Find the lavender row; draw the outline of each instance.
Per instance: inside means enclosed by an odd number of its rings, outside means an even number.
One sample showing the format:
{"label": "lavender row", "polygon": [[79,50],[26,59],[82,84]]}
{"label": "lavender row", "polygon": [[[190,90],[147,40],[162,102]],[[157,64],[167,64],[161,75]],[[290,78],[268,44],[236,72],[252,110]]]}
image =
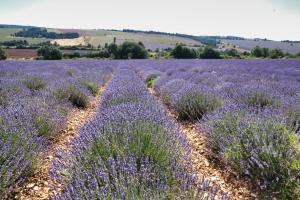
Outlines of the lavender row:
{"label": "lavender row", "polygon": [[29,176],[34,172],[38,159],[42,158],[51,143],[52,139],[56,138],[58,133],[65,127],[68,113],[74,108],[74,104],[70,101],[71,97],[66,91],[71,91],[77,95],[76,99],[83,99],[87,102],[93,95],[92,91],[87,87],[85,83],[92,84],[99,87],[107,81],[112,71],[111,63],[81,62],[62,62],[0,62],[0,199],[8,194],[14,186],[23,182],[25,178]]}
{"label": "lavender row", "polygon": [[154,80],[153,87],[163,102],[176,112],[184,120],[198,120],[201,127],[206,129],[208,140],[208,146],[211,150],[211,156],[218,159],[242,175],[253,180],[253,184],[259,187],[264,198],[276,197],[280,199],[295,199],[299,196],[300,180],[300,169],[299,165],[300,157],[299,145],[300,119],[300,60],[266,60],[262,61],[254,60],[210,61],[180,61],[174,60],[172,61],[164,61],[139,63],[136,68],[146,82]]}
{"label": "lavender row", "polygon": [[[213,200],[218,189],[206,180],[196,181],[194,176],[188,173],[190,169],[188,154],[189,147],[185,138],[179,130],[176,122],[167,116],[162,106],[150,94],[141,79],[131,70],[126,67],[120,67],[109,84],[100,103],[101,109],[93,119],[81,129],[80,134],[72,143],[72,149],[70,158],[61,157],[55,164],[51,172],[53,179],[65,185],[65,192],[53,199],[164,199],[209,198]],[[62,156],[66,153],[61,150]]]}

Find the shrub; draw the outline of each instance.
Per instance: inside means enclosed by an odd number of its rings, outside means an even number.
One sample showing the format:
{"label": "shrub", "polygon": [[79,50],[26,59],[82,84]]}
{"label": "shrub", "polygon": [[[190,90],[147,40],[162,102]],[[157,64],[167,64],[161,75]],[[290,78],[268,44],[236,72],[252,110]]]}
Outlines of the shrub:
{"label": "shrub", "polygon": [[205,47],[203,51],[201,52],[200,53],[200,58],[205,59],[220,59],[221,57],[219,52],[214,50],[214,49],[209,47]]}
{"label": "shrub", "polygon": [[195,120],[201,118],[206,112],[211,111],[221,106],[221,100],[216,96],[212,94],[201,92],[194,91],[192,92],[188,92],[184,95],[182,96],[176,101],[174,106],[175,110],[178,114],[180,119],[186,120],[188,119]]}
{"label": "shrub", "polygon": [[48,138],[52,137],[55,132],[56,127],[54,122],[49,118],[47,118],[44,116],[39,116],[35,118],[34,122],[39,134]]}
{"label": "shrub", "polygon": [[229,49],[224,52],[227,56],[231,57],[235,57],[240,58],[240,54],[239,53],[236,49],[232,48],[230,49]]}
{"label": "shrub", "polygon": [[257,46],[252,49],[251,50],[251,55],[255,57],[263,57],[263,53],[264,54],[262,49],[258,46]]}
{"label": "shrub", "polygon": [[244,102],[245,102],[247,106],[259,107],[262,108],[269,105],[274,105],[275,103],[275,102],[274,98],[270,96],[267,92],[263,91],[250,91],[252,92],[247,93],[245,97],[244,98]]}
{"label": "shrub", "polygon": [[[295,199],[299,196],[300,182],[299,178],[300,174],[300,159],[299,136],[293,132],[288,130],[287,126],[273,116],[268,116],[267,113],[261,113],[261,115],[254,115],[250,113],[238,111],[227,113],[218,118],[214,118],[210,121],[209,146],[212,150],[213,155],[221,159],[239,173],[248,176],[260,186],[265,195],[269,197],[275,196],[279,199]],[[263,198],[270,199],[265,197]]]}
{"label": "shrub", "polygon": [[43,56],[41,57],[45,60],[60,60],[62,59],[62,55],[61,51],[57,48],[53,46],[42,46],[44,47],[40,47],[37,52],[38,52],[38,56]]}
{"label": "shrub", "polygon": [[173,58],[182,59],[189,59],[196,58],[197,56],[197,55],[194,49],[190,49],[185,47],[182,47],[184,46],[180,44],[176,46],[173,50],[171,54],[175,57]]}
{"label": "shrub", "polygon": [[287,123],[290,129],[291,130],[297,133],[299,133],[300,131],[300,111],[295,109],[291,109],[293,108],[289,109],[288,110],[286,114],[287,118]]}
{"label": "shrub", "polygon": [[31,78],[30,78],[24,81],[24,83],[28,89],[30,89],[32,91],[40,90],[44,88],[46,85],[46,81],[43,79],[39,77],[33,77]]}
{"label": "shrub", "polygon": [[0,60],[6,60],[7,58],[5,51],[0,47]]}
{"label": "shrub", "polygon": [[78,108],[87,108],[87,107],[89,103],[88,96],[79,90],[74,88],[75,89],[72,89],[69,97],[69,101],[74,105],[72,106],[76,106]]}
{"label": "shrub", "polygon": [[283,58],[284,56],[284,54],[281,49],[272,49],[270,52],[270,58],[275,59],[279,58]]}
{"label": "shrub", "polygon": [[158,74],[154,74],[150,75],[149,77],[147,77],[146,81],[145,81],[148,88],[153,88],[153,86],[155,83],[160,77]]}
{"label": "shrub", "polygon": [[159,95],[162,102],[168,106],[172,105],[171,104],[171,99],[172,95],[181,89],[186,83],[186,81],[182,79],[174,79],[170,81],[166,83],[166,84],[159,88]]}
{"label": "shrub", "polygon": [[94,83],[92,82],[88,82],[84,81],[82,82],[85,87],[95,96],[98,94],[99,94],[100,89],[101,88]]}
{"label": "shrub", "polygon": [[118,47],[117,55],[114,55],[115,58],[120,59],[144,59],[148,58],[148,54],[145,48],[136,43],[132,42],[124,42],[123,44]]}
{"label": "shrub", "polygon": [[[123,176],[134,180],[128,181],[129,185],[124,189],[124,193],[131,197],[133,191],[143,191],[145,185],[149,191],[153,190],[152,194],[156,192],[160,189],[156,187],[162,183],[176,187],[175,175],[170,165],[176,154],[169,152],[168,143],[163,127],[159,124],[148,121],[137,121],[133,123],[116,123],[108,124],[101,133],[103,135],[94,141],[90,150],[86,153],[84,166],[88,168],[95,166],[95,161],[100,159],[104,162],[100,164],[107,167],[111,177],[110,181],[112,185],[118,185],[118,180]],[[112,159],[113,158],[121,163],[135,159],[131,166],[136,171],[135,175],[129,174],[130,170],[113,175],[115,170],[111,167]],[[134,197],[144,196],[144,192],[137,192]],[[120,165],[117,170],[115,171],[122,170],[122,166]],[[148,171],[152,172],[151,176],[147,176]],[[155,179],[157,183],[150,184]],[[96,165],[100,165],[99,161]],[[172,191],[164,191],[168,193]]]}
{"label": "shrub", "polygon": [[74,86],[66,86],[68,87],[64,87],[56,89],[53,93],[53,94],[56,98],[61,99],[67,100],[71,102],[73,106],[75,106],[78,108],[85,108],[87,107],[89,103],[88,96]]}

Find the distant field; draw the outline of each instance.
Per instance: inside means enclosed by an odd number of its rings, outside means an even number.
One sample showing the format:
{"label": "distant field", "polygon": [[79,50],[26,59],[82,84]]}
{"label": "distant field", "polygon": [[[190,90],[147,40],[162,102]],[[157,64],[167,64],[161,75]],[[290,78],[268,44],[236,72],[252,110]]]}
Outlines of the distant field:
{"label": "distant field", "polygon": [[13,28],[0,28],[0,42],[6,41],[17,40],[22,40],[26,39],[27,40],[29,44],[37,44],[43,42],[50,41],[50,39],[42,38],[26,38],[12,37],[11,34],[13,34],[23,29]]}
{"label": "distant field", "polygon": [[65,32],[78,32],[80,35],[85,37],[88,43],[92,44],[94,47],[99,45],[103,46],[107,43],[112,43],[115,37],[117,43],[120,44],[126,41],[139,42],[139,41],[143,42],[146,48],[154,50],[158,48],[158,49],[162,49],[170,47],[174,47],[178,42],[183,43],[189,46],[200,45],[202,44],[197,41],[190,39],[174,36],[162,35],[154,34],[134,33],[122,32],[118,31],[98,30],[87,30],[67,29],[58,29],[58,31]]}
{"label": "distant field", "polygon": [[255,47],[256,46],[264,47],[272,49],[276,48],[280,48],[281,49],[285,52],[294,53],[292,54],[299,53],[300,51],[300,43],[292,43],[294,44],[284,42],[274,41],[263,41],[245,40],[222,40],[223,44],[224,43],[235,45],[239,49],[249,50]]}
{"label": "distant field", "polygon": [[32,58],[37,57],[37,51],[34,49],[5,49],[5,51],[7,54],[9,58],[17,59],[22,58]]}
{"label": "distant field", "polygon": [[[62,39],[54,40],[43,38],[26,38],[26,39],[30,44],[34,44],[43,42],[48,41],[56,42],[62,46],[81,45],[79,44],[85,45],[89,43],[95,46],[99,45],[104,46],[106,42],[109,44],[113,42],[114,38],[116,38],[116,43],[120,44],[126,41],[139,42],[139,41],[143,42],[146,48],[154,50],[158,48],[158,49],[162,49],[170,47],[174,47],[178,43],[183,43],[190,47],[197,46],[201,45],[201,43],[194,40],[176,36],[172,36],[155,34],[133,33],[124,32],[118,31],[96,30],[90,30],[68,29],[48,29],[49,32],[55,32],[59,33],[70,32],[77,32],[81,35],[80,39]],[[24,40],[25,38],[15,38],[10,35],[21,30],[17,28],[0,28],[0,42],[4,41],[17,40]]]}

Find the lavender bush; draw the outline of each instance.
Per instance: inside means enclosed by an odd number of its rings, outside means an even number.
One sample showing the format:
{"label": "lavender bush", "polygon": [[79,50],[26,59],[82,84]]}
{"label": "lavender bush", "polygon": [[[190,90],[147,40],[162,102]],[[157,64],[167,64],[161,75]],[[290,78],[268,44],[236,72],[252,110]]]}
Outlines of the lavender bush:
{"label": "lavender bush", "polygon": [[87,99],[93,95],[86,86],[82,84],[82,80],[93,83],[98,86],[103,85],[108,79],[112,71],[111,63],[102,62],[70,62],[66,61],[50,62],[11,62],[0,62],[0,156],[0,199],[4,198],[11,190],[15,186],[22,183],[26,177],[31,175],[34,171],[39,159],[43,159],[44,153],[47,151],[52,139],[56,137],[60,130],[65,127],[68,113],[73,109],[72,105],[68,99],[60,98],[54,95],[57,88],[61,88],[69,84],[76,88]]}
{"label": "lavender bush", "polygon": [[276,196],[280,199],[297,199],[299,194],[298,191],[300,184],[299,178],[300,174],[300,165],[299,136],[288,128],[283,119],[273,113],[270,110],[257,113],[257,111],[251,112],[244,110],[230,111],[217,113],[208,117],[209,130],[207,130],[209,143],[208,144],[212,150],[212,156],[223,159],[224,162],[240,173],[248,176],[257,183],[266,194],[272,196]]}
{"label": "lavender bush", "polygon": [[[190,84],[202,92],[217,95],[223,102],[222,106],[215,109],[208,110],[199,121],[199,126],[207,128],[207,134],[209,141],[208,146],[211,150],[211,156],[216,158],[235,170],[240,174],[249,178],[264,191],[262,198],[296,199],[299,192],[299,135],[300,75],[299,60],[224,60],[220,61],[194,60],[186,60],[150,61],[136,64],[138,73],[143,77],[144,71],[156,70],[161,72],[159,80],[154,84],[154,88],[159,97],[176,112],[175,102],[191,90]],[[191,103],[186,103],[191,111],[196,113],[197,109]],[[189,102],[193,100],[192,96],[187,95],[185,101]]]}
{"label": "lavender bush", "polygon": [[[187,155],[188,149],[187,142],[174,121],[167,116],[163,109],[150,94],[144,84],[132,70],[120,68],[111,81],[101,100],[101,109],[93,119],[81,129],[80,134],[72,143],[71,158],[62,157],[56,161],[51,172],[54,179],[66,185],[64,193],[53,198],[58,199],[169,199],[182,198],[186,199],[201,198],[214,198],[218,189],[206,180],[198,181],[188,172],[190,168]],[[133,94],[139,101],[129,100],[107,103],[126,94]]]}

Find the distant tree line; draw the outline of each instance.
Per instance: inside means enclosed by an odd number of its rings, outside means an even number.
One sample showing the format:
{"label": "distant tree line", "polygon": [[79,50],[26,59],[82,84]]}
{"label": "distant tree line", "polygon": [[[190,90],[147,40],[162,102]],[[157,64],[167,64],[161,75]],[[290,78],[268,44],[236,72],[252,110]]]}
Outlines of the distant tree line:
{"label": "distant tree line", "polygon": [[0,42],[1,47],[2,46],[13,47],[21,46],[24,47],[29,45],[30,44],[26,41],[28,40],[10,40],[12,41],[8,41]]}
{"label": "distant tree line", "polygon": [[181,59],[193,59],[197,58],[206,59],[220,59],[221,57],[220,52],[217,51],[210,47],[201,48],[197,49],[197,50],[185,47],[183,45],[179,44],[180,45],[176,45],[176,47],[172,50],[171,54],[174,58]]}
{"label": "distant tree line", "polygon": [[[141,42],[137,43],[133,42],[125,42],[120,45],[113,43],[109,45],[106,45],[102,48],[98,49],[98,51],[85,54],[84,56],[90,58],[100,58],[121,59],[143,59],[148,58],[148,53],[144,46]],[[81,56],[79,52],[70,53],[62,54],[60,50],[57,46],[51,45],[47,45],[40,47],[38,50],[38,56],[40,56],[40,59],[51,60],[58,60],[63,58],[63,57],[72,59],[75,58],[80,58]]]}
{"label": "distant tree line", "polygon": [[254,47],[256,48],[251,49],[251,54],[253,57],[262,58],[269,58],[276,59],[286,57],[284,56],[290,57],[291,55],[287,53],[285,53],[280,49],[277,48],[273,49],[266,48],[262,48],[258,46]]}
{"label": "distant tree line", "polygon": [[79,36],[79,34],[75,32],[59,33],[52,32],[48,32],[47,29],[45,29],[33,27],[34,28],[23,29],[23,30],[18,32],[13,35],[16,37],[24,37],[37,38],[41,38],[58,39],[71,39],[78,38]]}

